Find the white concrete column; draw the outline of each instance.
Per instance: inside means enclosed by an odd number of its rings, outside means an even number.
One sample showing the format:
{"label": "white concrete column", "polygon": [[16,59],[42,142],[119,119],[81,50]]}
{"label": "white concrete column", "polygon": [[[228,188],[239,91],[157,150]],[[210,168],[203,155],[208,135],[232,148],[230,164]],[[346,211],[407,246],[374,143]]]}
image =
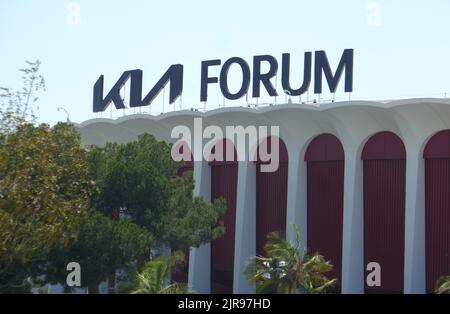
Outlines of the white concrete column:
{"label": "white concrete column", "polygon": [[[211,244],[209,243],[203,245],[198,248],[191,247],[190,250],[189,266],[188,283],[189,289],[198,293],[210,293],[211,289]],[[207,201],[211,201],[211,170],[208,161],[194,161],[194,174],[193,172],[195,183],[194,196],[202,196]]]}
{"label": "white concrete column", "polygon": [[425,232],[425,185],[424,181],[425,177],[424,162],[419,148],[415,147],[407,151],[406,174],[406,192],[405,215],[405,233],[404,278],[404,292],[409,294],[414,293],[426,293],[426,275]]}
{"label": "white concrete column", "polygon": [[249,257],[256,255],[256,166],[254,162],[240,161],[238,171],[237,194],[235,232],[234,272],[233,283],[233,293],[255,293],[255,289],[254,285],[247,285],[244,273],[245,266]]}
{"label": "white concrete column", "polygon": [[364,214],[363,191],[363,164],[358,152],[346,152],[345,164],[344,189],[343,238],[342,267],[342,293],[364,293]]}
{"label": "white concrete column", "polygon": [[293,242],[296,240],[296,234],[293,227],[293,223],[297,224],[301,233],[302,241],[302,250],[306,247],[307,241],[307,187],[306,168],[306,164],[301,157],[299,158],[290,158],[288,168],[288,182],[287,205],[286,238]]}

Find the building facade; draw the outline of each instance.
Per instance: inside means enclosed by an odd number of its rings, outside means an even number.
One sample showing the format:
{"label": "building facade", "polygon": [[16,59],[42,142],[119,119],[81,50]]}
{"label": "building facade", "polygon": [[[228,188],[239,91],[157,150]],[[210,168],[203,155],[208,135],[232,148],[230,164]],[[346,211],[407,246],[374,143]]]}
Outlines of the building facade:
{"label": "building facade", "polygon": [[[255,288],[246,284],[243,272],[247,258],[261,253],[267,232],[275,230],[283,232],[289,240],[296,236],[292,224],[297,223],[302,233],[303,244],[312,250],[322,253],[334,266],[333,275],[339,278],[338,293],[421,293],[432,292],[436,281],[441,275],[450,275],[450,99],[410,99],[389,102],[353,101],[317,105],[287,104],[259,108],[237,107],[221,108],[203,113],[189,110],[166,113],[160,116],[132,115],[116,119],[93,119],[77,125],[84,144],[105,145],[107,141],[124,142],[136,139],[141,133],[151,133],[158,139],[172,143],[177,140],[170,137],[174,126],[183,125],[193,130],[195,117],[202,117],[204,125],[279,126],[280,150],[280,165],[276,171],[267,173],[260,171],[262,162],[245,161],[227,162],[195,161],[192,166],[195,183],[195,195],[211,200],[220,197],[226,198],[228,207],[224,219],[226,232],[223,237],[198,248],[191,248],[189,256],[189,287],[200,293],[222,292],[253,293]],[[381,286],[371,287],[366,285],[367,265],[376,261],[381,267]]]}

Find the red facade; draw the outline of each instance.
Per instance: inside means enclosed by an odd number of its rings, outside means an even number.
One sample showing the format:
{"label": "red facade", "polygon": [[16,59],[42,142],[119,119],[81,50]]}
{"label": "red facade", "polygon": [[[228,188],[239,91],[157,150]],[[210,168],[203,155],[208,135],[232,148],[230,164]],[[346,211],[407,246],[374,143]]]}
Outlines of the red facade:
{"label": "red facade", "polygon": [[328,134],[323,134],[316,137],[309,145],[305,155],[305,160],[307,163],[307,246],[311,253],[318,252],[333,264],[333,271],[326,275],[332,278],[338,278],[338,284],[336,287],[336,291],[340,292],[341,273],[342,263],[342,239],[343,217],[344,170],[344,151],[340,142],[334,135]]}
{"label": "red facade", "polygon": [[442,276],[446,275],[450,275],[450,130],[446,130],[438,133],[431,138],[427,144],[424,151],[425,165],[425,185],[426,221],[426,284],[427,292],[431,293],[435,289],[437,280]]}
{"label": "red facade", "polygon": [[380,132],[370,138],[364,147],[362,154],[364,165],[364,254],[365,267],[369,262],[377,262],[381,268],[381,287],[370,287],[365,283],[365,293],[403,293],[404,263],[404,238],[405,206],[406,160],[406,151],[402,141],[398,136],[391,132]]}
{"label": "red facade", "polygon": [[[234,161],[210,161],[211,171],[211,201],[221,197],[225,199],[227,203],[227,209],[223,219],[225,230],[225,234],[221,237],[211,242],[211,293],[232,293],[233,281],[234,257],[235,229],[236,207],[237,183],[238,167],[237,160],[235,157]],[[226,156],[227,145],[224,144],[224,156]],[[220,145],[212,149],[213,154]],[[235,148],[231,145],[231,149]]]}
{"label": "red facade", "polygon": [[[287,186],[288,178],[288,154],[284,143],[280,138],[279,143],[279,165],[277,170],[273,172],[262,172],[261,169],[262,162],[258,157],[256,173],[256,253],[259,255],[264,255],[264,246],[267,240],[267,234],[274,231],[280,232],[280,234],[285,235],[286,231]],[[268,150],[270,153],[270,145],[271,141],[269,140]]]}

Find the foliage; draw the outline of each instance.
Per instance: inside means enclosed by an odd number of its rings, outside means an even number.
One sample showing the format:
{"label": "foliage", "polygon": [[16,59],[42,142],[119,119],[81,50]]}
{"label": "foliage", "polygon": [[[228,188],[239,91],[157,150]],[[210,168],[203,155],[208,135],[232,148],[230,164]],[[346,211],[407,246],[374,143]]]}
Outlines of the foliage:
{"label": "foliage", "polygon": [[256,293],[270,293],[285,294],[302,293],[311,294],[326,293],[335,283],[337,279],[328,279],[324,274],[332,270],[332,265],[319,254],[309,255],[305,250],[304,254],[300,254],[301,242],[301,237],[297,225],[293,225],[296,231],[297,237],[296,241],[294,245],[288,240],[281,238],[277,232],[268,233],[267,242],[265,246],[266,257],[260,256],[256,256],[249,259],[245,271],[248,284],[256,283]]}
{"label": "foliage", "polygon": [[[27,68],[21,69],[23,86],[18,92],[1,86],[0,91],[0,292],[29,292],[30,284],[65,283],[67,263],[73,261],[79,262],[82,270],[82,286],[94,286],[119,269],[137,269],[149,255],[150,245],[170,244],[172,248],[183,248],[187,246],[198,246],[223,234],[223,224],[217,222],[224,213],[225,205],[222,200],[212,204],[192,195],[194,184],[190,174],[179,178],[176,173],[181,164],[173,161],[170,155],[170,145],[156,141],[152,135],[143,135],[136,141],[125,144],[109,144],[104,148],[92,148],[88,151],[81,147],[79,135],[70,124],[60,123],[53,127],[43,124],[37,126],[35,113],[39,92],[46,89],[44,79],[39,73],[40,62],[27,62]],[[125,218],[118,221],[108,218],[122,208],[130,219]],[[181,288],[175,285],[169,289]]]}
{"label": "foliage", "polygon": [[175,282],[167,283],[168,277],[171,273],[172,267],[184,261],[184,254],[180,251],[176,251],[171,257],[158,257],[150,261],[143,267],[142,271],[136,274],[137,287],[131,292],[134,294],[184,294],[189,292],[185,284]]}
{"label": "foliage", "polygon": [[28,271],[27,263],[43,260],[52,249],[66,246],[76,239],[81,222],[89,205],[93,182],[89,180],[86,153],[80,146],[79,135],[71,125],[60,123],[52,128],[44,124],[37,126],[30,124],[17,125],[16,130],[8,135],[1,134],[0,143],[0,282],[7,287],[22,285]]}
{"label": "foliage", "polygon": [[108,143],[105,148],[91,148],[91,164],[90,171],[99,186],[99,193],[94,197],[92,206],[110,216],[115,209],[122,208],[132,219],[136,223],[147,228],[157,242],[170,244],[172,248],[183,248],[187,246],[198,246],[222,235],[224,230],[223,224],[216,224],[225,211],[225,204],[222,199],[212,204],[198,197],[193,198],[194,181],[191,175],[177,176],[177,171],[182,164],[172,160],[170,152],[171,148],[169,144],[156,140],[151,134],[143,134],[136,141],[132,141],[125,144]]}
{"label": "foliage", "polygon": [[[110,275],[115,273],[119,269],[127,267],[134,267],[140,260],[149,255],[148,253],[151,241],[151,237],[149,233],[146,229],[131,222],[125,216],[119,220],[114,220],[94,210],[90,210],[89,213],[83,221],[77,241],[70,246],[63,249],[59,249],[52,251],[49,255],[47,262],[40,265],[40,273],[46,274],[45,282],[58,283],[64,283],[67,275],[66,266],[69,262],[74,261],[79,262],[82,273],[82,287],[89,287],[91,291],[95,291],[97,286]],[[71,289],[66,286],[66,291]]]}
{"label": "foliage", "polygon": [[21,77],[23,86],[22,89],[15,91],[13,89],[5,87],[0,87],[0,132],[3,134],[7,134],[15,130],[18,126],[28,122],[34,123],[36,119],[35,114],[35,110],[38,109],[37,104],[39,91],[45,90],[45,79],[39,74],[40,60],[33,61],[35,62],[26,61],[27,67],[18,70],[22,73]]}
{"label": "foliage", "polygon": [[19,70],[22,74],[23,88],[16,91],[10,88],[0,87],[0,292],[27,292],[31,281],[28,277],[32,269],[32,264],[45,258],[52,249],[65,246],[75,239],[89,202],[93,185],[88,177],[87,166],[87,157],[84,150],[80,147],[78,133],[69,124],[59,124],[51,128],[44,124],[37,126],[35,113],[39,92],[46,89],[44,79],[39,73],[40,61],[27,62],[27,67]]}
{"label": "foliage", "polygon": [[436,286],[435,293],[438,294],[450,294],[450,276],[443,276],[437,281]]}

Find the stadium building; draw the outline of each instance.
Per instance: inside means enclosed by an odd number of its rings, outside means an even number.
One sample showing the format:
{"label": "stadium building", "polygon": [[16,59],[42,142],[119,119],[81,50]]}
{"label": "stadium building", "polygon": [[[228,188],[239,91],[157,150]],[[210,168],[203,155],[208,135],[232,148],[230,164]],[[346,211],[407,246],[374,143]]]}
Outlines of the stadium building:
{"label": "stadium building", "polygon": [[[188,279],[190,288],[201,293],[233,292],[238,293],[253,293],[255,288],[246,283],[243,270],[248,257],[261,254],[267,233],[274,230],[281,231],[291,240],[295,235],[292,224],[297,223],[302,233],[303,243],[312,251],[320,251],[334,266],[333,275],[339,279],[338,291],[344,293],[421,293],[432,292],[439,277],[450,274],[450,99],[408,99],[388,102],[356,101],[326,103],[319,106],[300,104],[286,104],[256,108],[240,107],[229,107],[203,112],[188,110],[172,112],[157,116],[142,114],[131,115],[116,119],[92,119],[77,125],[84,144],[104,145],[110,141],[122,143],[136,139],[141,133],[151,133],[158,139],[172,143],[177,140],[170,137],[173,127],[183,125],[193,128],[194,118],[202,116],[204,125],[276,126],[280,128],[280,164],[276,172],[260,172],[261,162],[243,161],[196,161],[186,165],[185,170],[192,168],[195,181],[195,194],[209,200],[223,196],[227,201],[227,211],[224,218],[226,234],[209,244],[190,250]],[[381,268],[381,286],[369,287],[366,282],[367,264],[377,262]]]}

